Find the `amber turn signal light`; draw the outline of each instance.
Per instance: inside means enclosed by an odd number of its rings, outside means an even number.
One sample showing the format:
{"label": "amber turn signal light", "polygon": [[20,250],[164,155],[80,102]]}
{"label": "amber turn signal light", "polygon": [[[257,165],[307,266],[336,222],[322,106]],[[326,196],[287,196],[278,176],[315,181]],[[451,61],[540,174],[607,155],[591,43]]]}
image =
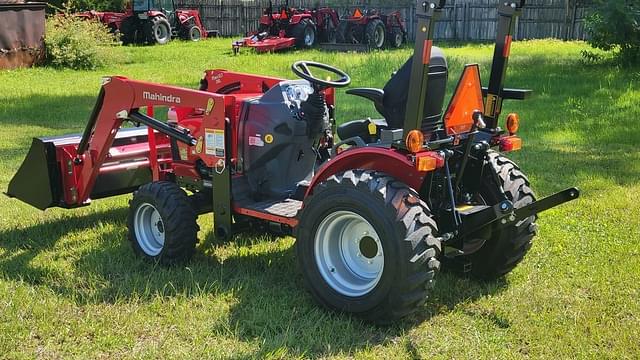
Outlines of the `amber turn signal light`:
{"label": "amber turn signal light", "polygon": [[520,120],[519,119],[519,115],[515,113],[509,113],[506,119],[506,127],[511,136],[512,135],[516,134],[519,129],[519,124]]}
{"label": "amber turn signal light", "polygon": [[416,153],[422,150],[424,142],[424,137],[423,133],[419,130],[413,130],[409,132],[406,138],[406,147],[411,153]]}

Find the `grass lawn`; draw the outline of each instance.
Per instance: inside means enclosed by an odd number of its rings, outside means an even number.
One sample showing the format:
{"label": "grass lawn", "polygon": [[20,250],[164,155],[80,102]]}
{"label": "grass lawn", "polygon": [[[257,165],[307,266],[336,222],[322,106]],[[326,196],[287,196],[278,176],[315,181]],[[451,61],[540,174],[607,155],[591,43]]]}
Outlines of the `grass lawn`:
{"label": "grass lawn", "polygon": [[[579,54],[587,45],[546,40],[514,43],[507,85],[534,89],[536,97],[526,102],[507,102],[504,112],[519,111],[524,150],[512,156],[530,177],[535,191],[542,196],[576,184],[584,191],[581,199],[543,214],[539,221],[540,233],[525,261],[503,280],[483,283],[441,273],[434,291],[419,315],[385,329],[318,308],[304,289],[294,256],[294,239],[244,236],[229,244],[215,244],[211,238],[212,216],[200,216],[199,252],[189,266],[167,269],[148,265],[135,258],[126,239],[127,196],[97,201],[88,207],[71,211],[55,209],[42,212],[0,195],[0,358],[264,358],[464,358],[640,358],[640,67],[623,69],[601,65],[583,66]],[[293,78],[289,65],[301,58],[332,64],[351,73],[354,86],[382,86],[390,74],[410,55],[410,49],[370,54],[331,54],[314,51],[257,56],[246,52],[237,57],[231,56],[229,39],[193,43],[175,42],[166,46],[114,49],[116,63],[98,71],[73,71],[44,68],[0,72],[0,188],[3,192],[23,159],[32,137],[81,132],[93,106],[102,75],[117,74],[150,81],[196,88],[204,69],[220,68]],[[485,83],[493,50],[490,45],[446,46],[450,69],[450,92],[466,62],[480,62]],[[339,121],[375,115],[373,107],[364,100],[348,98],[340,90],[338,101]]]}

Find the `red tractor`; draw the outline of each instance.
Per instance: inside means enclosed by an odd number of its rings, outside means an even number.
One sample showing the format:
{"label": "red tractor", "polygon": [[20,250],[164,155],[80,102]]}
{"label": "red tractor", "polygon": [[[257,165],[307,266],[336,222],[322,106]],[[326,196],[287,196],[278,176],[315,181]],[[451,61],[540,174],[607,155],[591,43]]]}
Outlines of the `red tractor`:
{"label": "red tractor", "polygon": [[120,33],[123,44],[166,44],[174,37],[178,37],[184,40],[196,41],[214,35],[217,31],[207,31],[204,26],[198,10],[190,9],[176,9],[174,0],[134,0],[133,8],[129,7],[125,13],[88,11],[75,14],[74,15],[86,19],[99,21],[107,26],[114,32]]}
{"label": "red tractor", "polygon": [[353,14],[341,20],[338,32],[338,42],[350,44],[360,44],[365,45],[372,49],[380,49],[385,46],[393,48],[399,48],[407,39],[406,23],[399,11],[396,11],[389,14],[381,14],[376,10],[369,10],[364,12],[357,8]]}
{"label": "red tractor", "polygon": [[177,9],[173,0],[133,0],[133,7],[127,12],[127,16],[121,21],[120,31],[122,40],[125,45],[134,43],[143,44],[165,44],[169,42],[173,36],[186,40],[196,41],[208,37],[211,32],[206,31],[201,19],[199,11],[191,9]]}
{"label": "red tractor", "polygon": [[[40,209],[54,207],[75,208],[89,205],[92,200],[133,192],[128,219],[129,239],[135,253],[146,260],[163,264],[187,261],[196,252],[199,214],[214,213],[214,236],[221,241],[249,229],[295,235],[299,268],[313,298],[330,309],[349,312],[370,321],[388,323],[420,309],[441,266],[456,266],[477,278],[492,279],[510,272],[525,256],[537,231],[536,214],[580,196],[577,188],[571,188],[537,201],[524,172],[504,154],[520,149],[523,141],[517,134],[519,121],[516,114],[508,115],[504,130],[498,123],[503,100],[526,98],[531,91],[503,88],[514,25],[525,1],[502,3],[499,7],[498,35],[488,88],[481,88],[479,65],[466,65],[450,104],[442,111],[448,74],[447,62],[441,49],[432,46],[434,16],[440,13],[445,1],[435,4],[417,0],[417,37],[414,54],[391,78],[384,89],[351,89],[347,92],[370,100],[383,118],[348,121],[336,128],[341,141],[335,141],[335,88],[347,87],[352,79],[344,72],[329,65],[306,61],[293,63],[293,72],[302,79],[291,80],[219,70],[206,71],[199,91],[138,81],[116,76],[105,78],[94,109],[83,134],[35,139],[25,161],[10,183],[7,193]],[[154,107],[170,107],[168,123],[154,118]],[[125,122],[143,126],[138,128],[122,127]]]}
{"label": "red tractor", "polygon": [[295,47],[300,49],[313,47],[319,42],[335,43],[339,24],[339,17],[336,11],[330,8],[321,8],[313,10],[290,8],[287,3],[275,12],[271,0],[269,6],[259,20],[258,30],[249,34],[246,38],[233,42],[234,53],[238,53],[240,48],[244,46],[253,48],[258,52],[269,52],[287,49]]}

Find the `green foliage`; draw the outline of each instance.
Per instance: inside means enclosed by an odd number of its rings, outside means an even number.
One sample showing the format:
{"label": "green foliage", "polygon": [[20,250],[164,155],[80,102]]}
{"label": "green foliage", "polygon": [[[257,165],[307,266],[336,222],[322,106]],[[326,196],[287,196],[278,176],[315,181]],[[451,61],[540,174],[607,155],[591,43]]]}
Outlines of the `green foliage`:
{"label": "green foliage", "polygon": [[607,51],[616,51],[620,60],[627,63],[637,63],[640,59],[640,0],[596,0],[593,13],[586,20],[586,28],[590,35],[589,43],[594,47]]}
{"label": "green foliage", "polygon": [[47,63],[52,66],[61,68],[84,69],[94,69],[102,66],[106,64],[108,56],[105,52],[105,48],[116,44],[116,37],[110,33],[109,29],[101,23],[94,21],[87,21],[72,16],[64,15],[57,15],[49,17],[46,22],[46,31],[45,42]]}
{"label": "green foliage", "polygon": [[65,2],[65,6],[67,9],[82,10],[110,11],[115,11],[120,12],[124,10],[129,0],[69,0]]}

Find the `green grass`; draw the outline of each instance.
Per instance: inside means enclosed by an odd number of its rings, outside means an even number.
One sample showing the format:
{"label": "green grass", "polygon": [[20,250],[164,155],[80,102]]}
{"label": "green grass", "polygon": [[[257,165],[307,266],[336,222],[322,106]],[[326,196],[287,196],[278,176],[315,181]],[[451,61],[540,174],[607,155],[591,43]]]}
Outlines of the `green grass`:
{"label": "green grass", "polygon": [[[536,95],[530,101],[506,103],[504,111],[519,111],[525,149],[512,156],[530,177],[539,196],[577,184],[583,191],[582,199],[544,213],[539,219],[540,233],[525,261],[505,279],[486,284],[442,273],[431,297],[417,316],[387,328],[371,326],[344,315],[330,313],[317,307],[303,288],[293,253],[294,239],[244,236],[229,244],[214,244],[211,235],[211,216],[200,217],[202,243],[194,260],[186,267],[167,269],[150,266],[135,258],[126,240],[127,196],[97,201],[89,207],[70,211],[56,209],[40,212],[16,200],[0,197],[0,357],[13,358],[183,358],[318,358],[545,358],[640,358],[640,112],[640,69],[582,65],[579,53],[588,46],[580,42],[534,41],[514,44],[507,86],[533,88]],[[93,105],[102,75],[117,74],[149,81],[196,87],[204,69],[220,68],[293,78],[288,66],[296,59],[316,60],[337,66],[352,74],[354,86],[380,86],[410,53],[410,49],[372,54],[329,54],[315,51],[256,56],[247,52],[232,57],[228,39],[196,43],[175,42],[167,46],[114,49],[120,62],[98,71],[60,71],[44,68],[0,72],[0,189],[4,190],[27,152],[31,137],[81,131]],[[446,46],[451,71],[450,88],[455,84],[464,63],[479,62],[486,82],[492,50],[490,45]],[[338,92],[339,121],[375,114],[371,105]]]}

